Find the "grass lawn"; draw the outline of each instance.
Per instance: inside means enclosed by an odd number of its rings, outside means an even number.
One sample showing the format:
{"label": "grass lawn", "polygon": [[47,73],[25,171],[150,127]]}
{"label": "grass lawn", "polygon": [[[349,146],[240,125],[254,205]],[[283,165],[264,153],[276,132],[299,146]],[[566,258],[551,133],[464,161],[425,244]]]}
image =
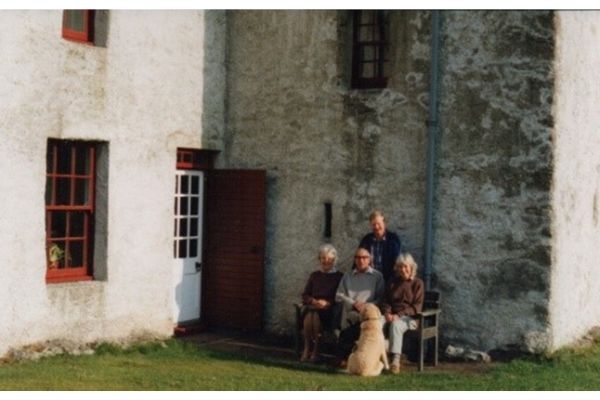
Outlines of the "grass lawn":
{"label": "grass lawn", "polygon": [[530,358],[495,364],[483,372],[454,371],[429,369],[422,373],[405,370],[399,375],[385,375],[375,378],[359,378],[336,372],[324,366],[316,366],[276,357],[261,358],[238,352],[233,353],[200,348],[192,344],[173,340],[166,342],[166,347],[157,344],[140,346],[124,351],[105,345],[99,347],[95,356],[58,356],[39,360],[0,365],[0,390],[7,390],[600,390],[600,344],[584,349],[562,351],[549,358]]}

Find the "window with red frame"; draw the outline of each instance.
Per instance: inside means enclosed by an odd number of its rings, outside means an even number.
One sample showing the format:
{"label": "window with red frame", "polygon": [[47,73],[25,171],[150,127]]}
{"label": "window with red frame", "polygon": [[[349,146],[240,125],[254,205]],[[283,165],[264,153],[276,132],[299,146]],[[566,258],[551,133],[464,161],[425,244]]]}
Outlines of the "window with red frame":
{"label": "window with red frame", "polygon": [[352,88],[364,89],[373,88],[385,88],[387,85],[387,76],[389,65],[388,51],[389,21],[388,13],[380,10],[364,10],[353,12],[353,45],[352,68],[352,79],[351,84]]}
{"label": "window with red frame", "polygon": [[49,139],[47,153],[46,196],[46,244],[47,266],[46,281],[50,283],[92,279],[93,236],[94,216],[96,153],[96,145],[90,142]]}
{"label": "window with red frame", "polygon": [[64,10],[63,13],[62,37],[66,39],[86,43],[93,43],[94,19],[94,10]]}

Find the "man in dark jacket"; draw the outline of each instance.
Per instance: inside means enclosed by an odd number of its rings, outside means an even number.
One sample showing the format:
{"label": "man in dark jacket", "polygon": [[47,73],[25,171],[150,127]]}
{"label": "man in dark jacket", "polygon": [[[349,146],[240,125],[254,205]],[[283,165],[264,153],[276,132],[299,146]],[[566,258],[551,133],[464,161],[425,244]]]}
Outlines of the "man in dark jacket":
{"label": "man in dark jacket", "polygon": [[376,210],[371,213],[369,217],[369,221],[373,232],[368,234],[360,241],[359,247],[366,249],[371,253],[372,259],[372,267],[382,273],[386,283],[394,275],[393,268],[397,258],[401,252],[401,243],[397,234],[386,229],[385,217],[381,211]]}

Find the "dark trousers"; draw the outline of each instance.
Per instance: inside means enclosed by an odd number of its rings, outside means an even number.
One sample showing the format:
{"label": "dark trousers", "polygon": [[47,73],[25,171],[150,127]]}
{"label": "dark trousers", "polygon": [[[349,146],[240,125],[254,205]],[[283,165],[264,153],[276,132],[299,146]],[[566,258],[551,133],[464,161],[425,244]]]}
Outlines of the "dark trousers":
{"label": "dark trousers", "polygon": [[352,325],[341,331],[338,341],[337,352],[337,357],[341,359],[346,359],[351,353],[356,342],[359,338],[360,334],[360,323],[355,323],[357,324]]}

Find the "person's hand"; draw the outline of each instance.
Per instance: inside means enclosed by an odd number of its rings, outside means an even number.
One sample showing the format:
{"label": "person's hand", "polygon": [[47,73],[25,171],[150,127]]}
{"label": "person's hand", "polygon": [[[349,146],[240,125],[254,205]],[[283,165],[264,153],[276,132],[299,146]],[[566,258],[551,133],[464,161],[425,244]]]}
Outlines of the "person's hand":
{"label": "person's hand", "polygon": [[389,312],[384,314],[385,320],[387,322],[391,322],[399,319],[400,318],[397,314],[389,313]]}
{"label": "person's hand", "polygon": [[320,300],[313,299],[312,303],[310,304],[316,309],[324,309],[328,307],[329,306],[329,302],[323,299],[318,299]]}
{"label": "person's hand", "polygon": [[387,322],[392,322],[394,319],[394,315],[388,312],[384,314],[385,320]]}
{"label": "person's hand", "polygon": [[365,306],[366,303],[360,301],[356,301],[353,305],[354,309],[355,309],[360,313]]}

